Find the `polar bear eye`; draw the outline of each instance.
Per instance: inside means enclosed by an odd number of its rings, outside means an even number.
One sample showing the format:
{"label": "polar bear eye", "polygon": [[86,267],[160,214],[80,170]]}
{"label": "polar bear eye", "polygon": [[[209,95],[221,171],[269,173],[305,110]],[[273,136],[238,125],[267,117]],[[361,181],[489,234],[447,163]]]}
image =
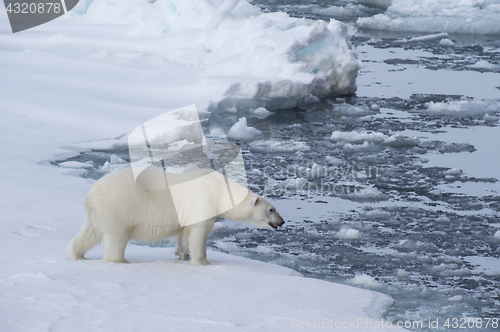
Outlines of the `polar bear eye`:
{"label": "polar bear eye", "polygon": [[272,213],[275,211],[272,207],[270,210],[269,208],[269,212]]}

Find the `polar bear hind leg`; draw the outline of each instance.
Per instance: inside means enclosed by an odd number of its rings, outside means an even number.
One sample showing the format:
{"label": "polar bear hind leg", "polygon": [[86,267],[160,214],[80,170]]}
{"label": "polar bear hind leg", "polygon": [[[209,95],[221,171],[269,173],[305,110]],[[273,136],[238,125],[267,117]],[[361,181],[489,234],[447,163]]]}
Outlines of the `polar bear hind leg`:
{"label": "polar bear hind leg", "polygon": [[104,233],[104,252],[102,262],[129,263],[129,261],[125,259],[124,255],[127,244],[130,239],[129,235],[125,233]]}
{"label": "polar bear hind leg", "polygon": [[188,240],[187,236],[188,234],[185,227],[182,232],[178,235],[177,245],[177,249],[175,253],[179,260],[183,260],[186,261],[190,260],[190,256],[188,250]]}

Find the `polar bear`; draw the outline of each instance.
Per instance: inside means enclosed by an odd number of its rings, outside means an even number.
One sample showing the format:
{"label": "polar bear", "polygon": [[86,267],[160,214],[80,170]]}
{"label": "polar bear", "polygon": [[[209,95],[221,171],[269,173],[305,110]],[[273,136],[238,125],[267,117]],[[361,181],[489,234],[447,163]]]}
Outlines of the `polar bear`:
{"label": "polar bear", "polygon": [[[206,254],[207,239],[213,228],[216,217],[221,217],[236,221],[246,221],[261,227],[278,228],[284,224],[284,220],[269,202],[240,185],[211,170],[202,169],[186,174],[174,174],[151,168],[144,169],[140,176],[136,179],[131,168],[126,168],[107,175],[100,179],[93,185],[86,198],[86,207],[87,219],[79,233],[70,243],[68,252],[71,259],[85,259],[84,255],[88,250],[104,241],[104,249],[103,262],[127,263],[124,254],[127,243],[132,239],[142,241],[156,241],[174,236],[178,238],[176,254],[180,260],[191,260],[191,265],[208,265]],[[222,198],[224,189],[229,181],[232,188],[244,193],[241,200],[228,209],[222,208],[217,211],[224,211],[205,220],[188,223],[179,221],[179,204],[174,204],[174,200],[169,190],[151,189],[147,182],[159,182],[165,175],[169,174],[168,185],[173,181],[189,183],[180,193],[176,191],[176,201],[184,205],[186,210],[196,212],[200,210],[218,206],[228,200]],[[224,181],[214,180],[210,177],[202,177],[208,174],[218,174]],[[201,183],[188,181],[195,178],[209,179]]]}

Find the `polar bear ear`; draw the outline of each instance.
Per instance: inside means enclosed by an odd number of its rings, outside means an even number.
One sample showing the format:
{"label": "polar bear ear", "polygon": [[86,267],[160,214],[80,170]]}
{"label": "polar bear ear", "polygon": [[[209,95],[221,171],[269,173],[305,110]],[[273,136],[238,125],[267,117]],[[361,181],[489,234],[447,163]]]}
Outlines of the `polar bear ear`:
{"label": "polar bear ear", "polygon": [[257,196],[256,197],[252,199],[251,204],[253,206],[254,206],[259,202],[260,198],[261,197]]}

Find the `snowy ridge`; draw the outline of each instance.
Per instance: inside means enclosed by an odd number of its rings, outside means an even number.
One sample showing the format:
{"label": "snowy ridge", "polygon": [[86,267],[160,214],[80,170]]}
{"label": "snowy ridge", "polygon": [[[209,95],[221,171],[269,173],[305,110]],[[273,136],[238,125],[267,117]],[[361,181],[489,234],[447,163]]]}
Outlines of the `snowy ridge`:
{"label": "snowy ridge", "polygon": [[121,1],[95,0],[82,3],[76,10],[82,17],[99,23],[124,24],[130,25],[127,35],[131,37],[155,37],[155,49],[160,49],[164,60],[204,66],[207,70],[207,74],[226,81],[230,76],[231,84],[223,95],[235,104],[251,101],[255,104],[273,109],[294,107],[298,103],[306,103],[326,96],[353,93],[356,89],[355,78],[362,65],[352,53],[345,25],[335,20],[330,22],[301,20],[290,17],[283,13],[262,13],[245,0],[217,1],[198,0],[191,2],[179,0],[159,0],[152,3],[145,0],[130,1],[125,6]]}

